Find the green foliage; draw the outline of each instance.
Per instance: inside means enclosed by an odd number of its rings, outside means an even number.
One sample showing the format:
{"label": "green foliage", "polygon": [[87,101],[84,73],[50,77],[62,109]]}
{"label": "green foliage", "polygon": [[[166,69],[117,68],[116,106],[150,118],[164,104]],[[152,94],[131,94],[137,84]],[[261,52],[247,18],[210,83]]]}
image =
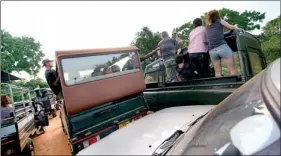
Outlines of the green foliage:
{"label": "green foliage", "polygon": [[265,26],[264,28],[263,26],[263,32],[265,36],[270,37],[278,35],[280,36],[280,16],[268,22]]}
{"label": "green foliage", "polygon": [[[160,32],[156,32],[154,33],[147,27],[143,27],[141,31],[136,33],[136,37],[135,37],[134,41],[132,41],[131,45],[136,46],[140,51],[140,55],[144,56],[156,48],[158,44],[161,40],[161,36]],[[145,69],[146,65],[147,65],[151,62],[148,60],[146,60],[141,63],[141,65],[143,70]]]}
{"label": "green foliage", "polygon": [[276,36],[278,35],[270,37],[268,40],[267,40],[262,43],[262,48],[264,53],[267,60],[267,62],[268,64],[272,62],[281,56],[280,45],[280,36]]}
{"label": "green foliage", "polygon": [[34,89],[39,87],[40,88],[49,88],[48,84],[40,78],[36,78],[38,79],[33,79],[29,81],[15,81],[11,84],[17,85],[15,86],[20,86],[26,88],[28,88],[30,90],[34,90]]}
{"label": "green foliage", "polygon": [[[260,29],[260,24],[264,19],[265,17],[265,13],[263,13],[255,11],[249,11],[247,10],[241,13],[240,13],[237,11],[229,9],[224,8],[220,10],[219,10],[221,17],[228,22],[233,25],[237,24],[239,28],[241,28],[247,31],[251,31],[256,29]],[[258,21],[259,23],[257,23]]]}
{"label": "green foliage", "polygon": [[141,31],[139,32],[137,32],[136,37],[134,40],[131,44],[131,45],[135,46],[140,50],[140,54],[142,55],[146,55],[147,54],[156,48],[158,44],[161,40],[161,36],[159,32],[154,33],[147,27],[143,27]]}
{"label": "green foliage", "polygon": [[262,44],[262,49],[265,55],[268,64],[272,62],[281,56],[280,41],[280,16],[268,22],[263,28],[263,32],[260,36],[259,34],[259,39],[261,40]]}
{"label": "green foliage", "polygon": [[44,58],[44,56],[43,52],[39,49],[41,48],[41,44],[40,43],[35,41],[32,37],[23,36],[21,37],[17,37],[13,36],[8,32],[4,30],[1,30],[1,69],[6,71],[9,72],[15,71],[17,72],[21,71],[25,71],[31,75],[35,76],[39,71],[41,67],[40,61],[43,56]]}
{"label": "green foliage", "polygon": [[178,34],[178,37],[182,39],[183,41],[183,46],[181,47],[186,48],[188,44],[188,42],[187,44],[190,32],[194,29],[193,23],[190,21],[186,23],[177,28],[174,29],[174,32],[175,30]]}

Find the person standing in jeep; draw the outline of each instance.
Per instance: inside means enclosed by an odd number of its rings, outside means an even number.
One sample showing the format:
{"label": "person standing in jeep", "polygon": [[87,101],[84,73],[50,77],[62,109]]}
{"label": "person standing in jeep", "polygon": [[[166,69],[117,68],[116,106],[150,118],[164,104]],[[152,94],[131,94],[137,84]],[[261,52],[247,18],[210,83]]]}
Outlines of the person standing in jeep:
{"label": "person standing in jeep", "polygon": [[45,67],[46,68],[45,75],[46,80],[49,86],[54,93],[57,97],[59,100],[62,97],[61,92],[61,88],[59,76],[57,74],[56,70],[52,69],[53,67],[53,60],[46,59],[42,61],[43,67]]}
{"label": "person standing in jeep", "polygon": [[209,72],[208,74],[209,68],[209,61],[210,60],[206,59],[206,53],[208,56],[208,46],[206,28],[202,25],[202,21],[200,18],[196,18],[193,22],[193,24],[195,28],[190,32],[189,37],[189,43],[188,50],[190,61],[195,65],[197,73],[198,73],[198,78],[204,78],[209,76]]}
{"label": "person standing in jeep", "polygon": [[178,73],[176,69],[177,63],[176,65],[175,58],[178,48],[182,42],[182,40],[177,37],[175,38],[177,39],[172,38],[171,39],[166,31],[163,31],[162,34],[162,39],[158,44],[159,49],[158,52],[158,56],[160,56],[163,58],[165,67],[166,69],[166,75],[167,73],[166,81],[177,81],[178,79]]}

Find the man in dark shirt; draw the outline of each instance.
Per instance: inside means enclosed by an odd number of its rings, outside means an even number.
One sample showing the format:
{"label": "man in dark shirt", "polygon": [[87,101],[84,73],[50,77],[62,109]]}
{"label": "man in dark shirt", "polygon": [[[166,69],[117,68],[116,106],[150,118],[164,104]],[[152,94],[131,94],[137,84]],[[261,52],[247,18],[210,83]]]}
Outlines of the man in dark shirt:
{"label": "man in dark shirt", "polygon": [[61,88],[59,76],[58,76],[56,71],[53,68],[52,70],[53,66],[53,60],[46,59],[42,61],[43,67],[45,67],[46,68],[45,75],[46,80],[49,86],[54,93],[58,98],[61,98],[62,94],[61,96]]}
{"label": "man in dark shirt", "polygon": [[179,54],[177,55],[175,60],[178,65],[177,70],[179,74],[179,76],[181,80],[181,81],[190,80],[195,78],[194,67],[192,63],[188,61],[189,60],[185,58],[188,56],[188,53],[183,53],[185,54]]}
{"label": "man in dark shirt", "polygon": [[182,41],[177,37],[175,38],[177,39],[172,38],[171,39],[166,31],[165,31],[163,32],[162,33],[162,39],[158,44],[159,49],[158,52],[158,56],[160,56],[163,58],[165,67],[166,69],[166,76],[167,74],[166,80],[169,81],[177,81],[178,79],[178,73],[176,69],[175,57],[177,53],[178,48]]}

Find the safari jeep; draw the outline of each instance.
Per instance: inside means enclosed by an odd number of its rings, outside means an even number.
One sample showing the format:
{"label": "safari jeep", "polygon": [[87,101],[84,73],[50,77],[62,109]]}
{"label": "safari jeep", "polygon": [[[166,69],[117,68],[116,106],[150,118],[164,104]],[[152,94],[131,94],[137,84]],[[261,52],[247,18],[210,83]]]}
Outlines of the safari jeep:
{"label": "safari jeep", "polygon": [[223,77],[217,78],[213,75],[207,78],[200,78],[177,82],[165,82],[165,68],[163,64],[163,60],[158,59],[146,66],[145,73],[146,88],[144,95],[147,103],[150,107],[150,109],[154,111],[174,106],[201,105],[216,105],[258,73],[266,68],[267,64],[261,48],[261,43],[256,37],[249,33],[239,30],[227,32],[224,36],[227,43],[234,53],[233,52],[236,68],[238,72],[238,76],[230,76],[225,64],[222,62],[222,69]]}
{"label": "safari jeep", "polygon": [[143,78],[144,76],[140,67],[140,62],[138,54],[138,49],[134,47],[129,47],[125,48],[105,49],[72,50],[56,51],[56,61],[60,78],[64,100],[64,104],[61,110],[61,118],[64,131],[68,136],[72,152],[74,154],[105,137],[112,132],[117,130],[125,126],[129,123],[146,115],[148,107],[146,104],[142,93],[145,89],[145,82]]}

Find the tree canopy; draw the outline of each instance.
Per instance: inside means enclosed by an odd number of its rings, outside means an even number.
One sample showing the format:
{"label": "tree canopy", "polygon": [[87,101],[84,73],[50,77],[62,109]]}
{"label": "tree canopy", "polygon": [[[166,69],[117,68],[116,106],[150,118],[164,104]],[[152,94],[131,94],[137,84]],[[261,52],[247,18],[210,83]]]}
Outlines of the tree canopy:
{"label": "tree canopy", "polygon": [[28,88],[30,90],[34,90],[34,89],[39,87],[40,88],[49,88],[48,84],[40,78],[35,78],[37,79],[33,79],[29,81],[14,81],[13,84],[17,86],[22,86],[20,87]]}
{"label": "tree canopy", "polygon": [[[251,31],[256,29],[260,29],[260,23],[264,20],[265,16],[265,13],[263,13],[255,11],[249,11],[247,10],[241,13],[237,11],[225,8],[224,8],[220,10],[219,10],[221,17],[229,23],[233,25],[237,24],[238,27],[243,29],[247,31]],[[190,32],[194,29],[193,22],[194,21],[187,21],[189,22],[185,23],[178,27],[174,29],[178,34],[179,37],[184,40],[184,45],[182,46],[186,47],[186,41],[188,40]],[[198,18],[201,18],[203,22],[204,25],[205,23],[205,13]]]}
{"label": "tree canopy", "polygon": [[280,41],[280,16],[268,22],[263,28],[263,32],[259,37],[261,41],[262,45],[262,49],[266,57],[268,63],[270,63],[281,56]]}
{"label": "tree canopy", "polygon": [[8,72],[16,71],[17,72],[24,71],[33,76],[36,76],[39,71],[41,67],[40,61],[43,56],[44,58],[44,54],[41,50],[41,44],[34,39],[33,37],[23,36],[19,37],[13,36],[8,32],[5,30],[1,30],[1,69]]}
{"label": "tree canopy", "polygon": [[141,31],[136,33],[136,38],[132,41],[131,45],[135,46],[139,48],[141,54],[144,55],[150,52],[156,48],[161,39],[161,36],[159,32],[157,32],[153,33],[148,27],[143,27]]}

